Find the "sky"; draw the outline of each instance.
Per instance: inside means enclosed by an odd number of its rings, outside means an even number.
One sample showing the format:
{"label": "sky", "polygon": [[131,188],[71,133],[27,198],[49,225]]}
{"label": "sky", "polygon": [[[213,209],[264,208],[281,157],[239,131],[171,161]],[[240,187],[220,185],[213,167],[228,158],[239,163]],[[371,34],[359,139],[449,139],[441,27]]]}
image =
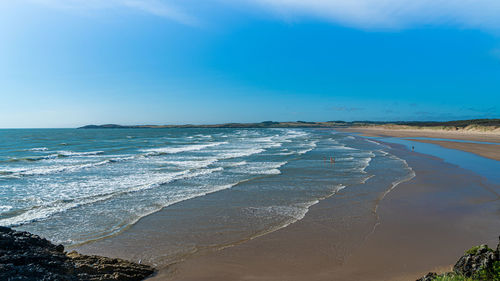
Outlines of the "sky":
{"label": "sky", "polygon": [[0,0],[0,128],[51,128],[76,127],[89,124],[209,124],[231,122],[365,120],[387,121],[410,120],[449,120],[500,117],[500,0],[490,0],[170,0]]}

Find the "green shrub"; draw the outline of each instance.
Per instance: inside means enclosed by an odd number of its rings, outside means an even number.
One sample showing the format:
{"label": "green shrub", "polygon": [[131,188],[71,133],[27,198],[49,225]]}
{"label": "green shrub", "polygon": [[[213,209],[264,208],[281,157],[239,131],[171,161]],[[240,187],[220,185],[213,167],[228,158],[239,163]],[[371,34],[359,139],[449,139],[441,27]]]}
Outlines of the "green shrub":
{"label": "green shrub", "polygon": [[[492,268],[489,270],[482,269],[476,276],[470,277],[466,277],[452,273],[444,274],[446,275],[436,277],[433,281],[500,281],[500,261],[495,261]],[[474,247],[470,249],[471,253],[477,252],[479,245],[478,247]]]}
{"label": "green shrub", "polygon": [[482,280],[496,281],[500,281],[500,261],[495,261],[493,264],[492,268],[489,270],[481,270],[478,274],[479,279]]}
{"label": "green shrub", "polygon": [[487,251],[492,252],[493,252],[493,250],[487,246],[485,245],[478,245],[480,246],[475,246],[466,251],[465,254],[468,254],[473,255],[477,254],[479,249],[483,247],[486,247]]}
{"label": "green shrub", "polygon": [[438,277],[433,280],[435,281],[478,281],[478,279],[470,278],[459,275],[446,275],[444,276],[438,276]]}

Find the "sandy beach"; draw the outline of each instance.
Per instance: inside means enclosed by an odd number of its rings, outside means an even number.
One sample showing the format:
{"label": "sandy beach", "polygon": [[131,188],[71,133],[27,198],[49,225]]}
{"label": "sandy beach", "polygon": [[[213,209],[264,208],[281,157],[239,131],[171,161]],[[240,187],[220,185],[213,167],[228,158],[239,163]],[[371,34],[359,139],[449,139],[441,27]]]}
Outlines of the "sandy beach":
{"label": "sandy beach", "polygon": [[[500,227],[498,203],[500,187],[473,173],[449,164],[431,156],[409,152],[399,145],[392,145],[391,152],[407,160],[417,175],[413,180],[400,184],[382,200],[369,206],[374,212],[374,221],[361,221],[345,216],[350,222],[347,227],[338,228],[339,222],[331,219],[330,213],[343,212],[345,207],[336,205],[337,196],[350,196],[347,191],[327,199],[312,207],[303,220],[275,232],[232,247],[196,256],[162,270],[152,280],[351,280],[414,280],[429,271],[446,271],[466,249],[477,244],[496,242]],[[368,180],[367,185],[373,184]]]}
{"label": "sandy beach", "polygon": [[[487,142],[500,143],[500,134],[492,132],[488,133],[457,131],[421,130],[395,130],[380,128],[350,128],[346,129],[340,129],[340,131],[349,132],[360,133],[364,136],[377,137],[389,137],[408,138],[413,141],[419,142],[436,144],[446,148],[461,150],[479,155],[483,157],[500,161],[500,145],[498,144],[479,143],[467,142],[460,142],[450,141],[454,139],[464,141]],[[416,137],[452,139],[447,141],[439,140],[412,139]]]}
{"label": "sandy beach", "polygon": [[390,129],[379,127],[353,127],[349,128],[339,128],[335,130],[346,132],[353,132],[360,133],[365,136],[370,136],[374,137],[381,136],[386,136],[402,138],[422,137],[431,138],[437,138],[452,139],[485,142],[500,142],[500,134],[496,131],[487,132],[469,131],[459,130],[455,131],[447,130],[421,129]]}

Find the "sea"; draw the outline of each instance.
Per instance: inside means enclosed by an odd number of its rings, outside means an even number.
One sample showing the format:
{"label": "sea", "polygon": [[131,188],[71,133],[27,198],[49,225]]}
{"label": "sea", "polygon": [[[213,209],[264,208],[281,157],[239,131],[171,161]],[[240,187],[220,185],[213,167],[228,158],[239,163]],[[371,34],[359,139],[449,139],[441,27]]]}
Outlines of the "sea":
{"label": "sea", "polygon": [[[327,198],[350,193],[370,208],[369,214],[376,218],[377,203],[399,183],[410,179],[416,175],[406,161],[392,154],[384,144],[365,138],[337,132],[331,129],[312,129],[184,128],[142,129],[0,129],[0,225],[32,232],[71,248],[118,236],[142,220],[161,212],[162,240],[168,241],[166,259],[170,261],[204,247],[223,247],[275,231],[304,218],[310,207]],[[378,183],[360,188],[368,180]]]}

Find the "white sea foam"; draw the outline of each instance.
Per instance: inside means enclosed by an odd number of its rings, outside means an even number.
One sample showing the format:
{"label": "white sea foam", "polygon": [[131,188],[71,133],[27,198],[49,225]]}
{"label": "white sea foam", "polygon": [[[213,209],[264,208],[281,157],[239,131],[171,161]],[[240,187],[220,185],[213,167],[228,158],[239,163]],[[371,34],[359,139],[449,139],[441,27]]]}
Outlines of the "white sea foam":
{"label": "white sea foam", "polygon": [[283,152],[277,153],[274,155],[283,155],[283,156],[295,154],[296,152],[291,151],[289,152]]}
{"label": "white sea foam", "polygon": [[220,159],[227,159],[244,157],[252,155],[261,153],[265,151],[264,149],[255,147],[253,148],[237,150],[225,150],[220,152],[223,152],[217,155],[217,156],[222,158]]}
{"label": "white sea foam", "polygon": [[307,148],[302,150],[299,150],[295,153],[302,155],[300,154],[304,154],[313,150],[317,147],[317,141],[312,141],[307,144],[306,143]]}
{"label": "white sea foam", "polygon": [[321,201],[334,195],[346,187],[343,185],[337,185],[333,187],[331,192],[325,196],[320,198],[314,199],[310,201],[288,205],[278,205],[259,207],[250,207],[246,208],[247,213],[256,216],[261,216],[265,217],[278,215],[284,218],[283,224],[276,226],[261,234],[252,238],[255,238],[266,234],[286,227],[294,223],[303,219],[309,210],[312,206],[317,204]]}
{"label": "white sea foam", "polygon": [[259,144],[261,148],[267,148],[278,147],[282,146],[282,143],[280,141],[276,140],[276,136],[267,136],[269,137],[264,137],[252,139],[252,141],[251,142]]}
{"label": "white sea foam", "polygon": [[[299,130],[280,129],[267,130],[227,130],[227,139],[221,139],[221,131],[211,136],[215,142],[203,136],[187,136],[183,133],[175,139],[171,133],[165,133],[170,138],[154,137],[141,138],[137,135],[137,141],[122,139],[127,144],[120,144],[116,147],[137,154],[124,156],[106,154],[109,152],[118,153],[114,146],[106,147],[101,143],[93,149],[103,149],[107,153],[87,154],[68,154],[61,156],[49,154],[50,160],[33,163],[9,163],[9,169],[23,164],[27,165],[11,173],[35,175],[44,169],[53,173],[76,171],[80,169],[90,169],[77,174],[64,174],[47,177],[35,177],[27,178],[23,198],[36,198],[40,200],[16,202],[14,210],[20,209],[25,211],[0,223],[15,225],[48,219],[52,222],[57,212],[58,223],[72,222],[73,211],[63,214],[70,209],[83,214],[95,214],[105,206],[113,214],[91,229],[99,238],[120,231],[126,226],[136,222],[139,218],[159,210],[163,207],[213,192],[232,187],[240,182],[254,179],[260,175],[279,174],[287,161],[303,161],[308,167],[319,163],[296,157],[275,156],[306,153],[317,147],[318,139],[324,144],[321,148],[327,150],[340,144],[335,139],[329,140],[323,134],[318,138],[310,133]],[[312,198],[313,191],[299,195],[298,200],[294,200],[267,201],[264,212],[282,218],[277,228],[284,227],[304,217],[309,208],[324,198]],[[359,170],[370,164],[372,153],[351,149],[341,149],[332,153],[340,163],[336,166],[363,178],[369,175],[360,175]],[[77,229],[60,234],[61,240],[66,241],[73,233],[75,238],[86,230]],[[92,169],[93,165],[104,165],[121,160],[117,159],[131,159],[123,163]],[[79,150],[78,146],[71,145],[60,149],[71,150]],[[53,152],[41,153],[30,153],[34,155],[44,156]],[[334,189],[332,195],[341,189]],[[329,193],[330,189],[321,192]],[[30,226],[36,227],[45,223]],[[157,157],[144,157],[162,155]]]}
{"label": "white sea foam", "polygon": [[357,152],[352,152],[348,154],[353,157],[364,158],[368,157],[372,158],[376,156],[373,152],[374,151],[355,151]]}
{"label": "white sea foam", "polygon": [[375,141],[365,138],[366,141],[370,143],[376,144],[377,145],[381,145],[379,142]]}
{"label": "white sea foam", "polygon": [[339,150],[360,150],[352,147],[350,147],[343,145],[339,145],[341,146],[335,146],[334,149]]}
{"label": "white sea foam", "polygon": [[279,174],[282,172],[278,169],[289,162],[285,161],[283,162],[254,162],[248,163],[245,167],[238,170],[235,172],[238,172],[246,174],[259,175],[257,174],[264,175],[268,175]]}
{"label": "white sea foam", "polygon": [[374,177],[374,175],[370,175],[366,177],[360,182],[363,184],[367,183],[365,182],[367,181],[373,177]]}
{"label": "white sea foam", "polygon": [[35,176],[40,175],[46,175],[55,173],[68,172],[74,172],[82,169],[95,167],[117,162],[130,159],[133,157],[123,157],[121,158],[113,158],[100,161],[96,162],[83,163],[79,163],[74,165],[59,165],[41,166],[34,168],[25,168],[23,167],[19,168],[15,168],[5,169],[0,171],[0,175],[5,175],[11,177]]}
{"label": "white sea foam", "polygon": [[380,219],[378,213],[378,208],[381,201],[392,191],[400,184],[409,181],[414,178],[416,174],[412,168],[410,167],[406,161],[400,158],[393,155],[390,155],[396,157],[392,159],[399,159],[405,166],[408,171],[408,173],[406,176],[396,180],[391,185],[387,190],[380,195],[374,208],[373,211],[376,217],[376,222],[373,227],[372,231],[365,237],[365,240],[374,233],[376,229],[380,223]]}
{"label": "white sea foam", "polygon": [[306,153],[311,151],[315,148],[307,148],[309,149],[305,149],[297,151],[297,154],[306,154]]}
{"label": "white sea foam", "polygon": [[362,167],[361,166],[360,170],[362,173],[366,173],[365,169],[369,166],[372,159],[372,157],[369,157],[361,159]]}
{"label": "white sea foam", "polygon": [[68,202],[68,200],[60,200],[43,205],[39,206],[33,206],[28,210],[16,216],[9,218],[4,219],[0,219],[0,225],[7,226],[16,226],[48,218],[53,215],[82,205],[94,203],[100,201],[109,199],[112,196],[110,195],[91,198],[86,198],[79,201],[72,200]]}
{"label": "white sea foam", "polygon": [[[35,156],[31,157],[31,156],[19,158],[12,158],[7,161],[9,162],[33,161],[47,160],[75,156],[75,157],[92,156],[96,156],[104,153],[104,151],[79,152],[67,151],[58,151],[57,153],[53,153],[48,155],[40,156]],[[31,148],[29,151],[33,151]],[[37,150],[40,151],[45,151],[43,150]]]}
{"label": "white sea foam", "polygon": [[59,151],[56,153],[62,156],[86,156],[95,155],[99,155],[104,153],[104,151],[95,151],[83,152],[65,151]]}
{"label": "white sea foam", "polygon": [[0,213],[5,212],[6,212],[12,209],[13,207],[9,205],[0,205]]}
{"label": "white sea foam", "polygon": [[28,150],[30,151],[46,151],[49,149],[46,147],[39,147],[37,148],[32,148]]}
{"label": "white sea foam", "polygon": [[286,227],[291,224],[295,222],[303,219],[309,210],[311,206],[318,204],[320,201],[330,197],[334,195],[345,188],[347,186],[341,185],[337,185],[335,186],[334,186],[331,193],[321,198],[311,201],[300,204],[294,205],[297,207],[301,207],[302,210],[300,210],[293,212],[291,216],[289,215],[291,219],[289,222],[282,226],[282,227]]}
{"label": "white sea foam", "polygon": [[354,157],[338,157],[340,158],[335,158],[335,161],[351,161],[355,159]]}
{"label": "white sea foam", "polygon": [[245,165],[248,163],[245,161],[241,161],[237,162],[230,162],[225,165],[228,167],[236,167]]}
{"label": "white sea foam", "polygon": [[164,161],[160,163],[181,167],[192,168],[201,168],[206,167],[213,164],[217,162],[219,160],[216,158],[209,158],[209,159],[189,160]]}
{"label": "white sea foam", "polygon": [[201,150],[206,148],[218,146],[223,144],[227,144],[229,142],[213,142],[215,143],[202,144],[198,144],[188,145],[173,147],[163,147],[147,149],[140,150],[143,152],[147,152],[146,156],[151,156],[165,154],[172,154],[191,151],[196,151]]}
{"label": "white sea foam", "polygon": [[389,153],[383,150],[377,150],[384,156],[385,156],[389,154]]}
{"label": "white sea foam", "polygon": [[153,175],[143,177],[146,181],[139,184],[133,185],[124,189],[114,190],[110,191],[106,189],[104,193],[96,194],[91,194],[83,197],[79,197],[72,199],[59,199],[36,206],[34,206],[22,213],[13,217],[4,219],[0,219],[0,225],[9,226],[15,226],[24,224],[35,221],[46,219],[57,213],[63,212],[80,206],[104,201],[116,196],[128,193],[140,191],[157,187],[161,185],[169,183],[176,180],[191,178],[209,174],[215,172],[222,171],[223,167],[218,167],[219,168],[194,170],[186,170],[178,172],[165,174]]}

